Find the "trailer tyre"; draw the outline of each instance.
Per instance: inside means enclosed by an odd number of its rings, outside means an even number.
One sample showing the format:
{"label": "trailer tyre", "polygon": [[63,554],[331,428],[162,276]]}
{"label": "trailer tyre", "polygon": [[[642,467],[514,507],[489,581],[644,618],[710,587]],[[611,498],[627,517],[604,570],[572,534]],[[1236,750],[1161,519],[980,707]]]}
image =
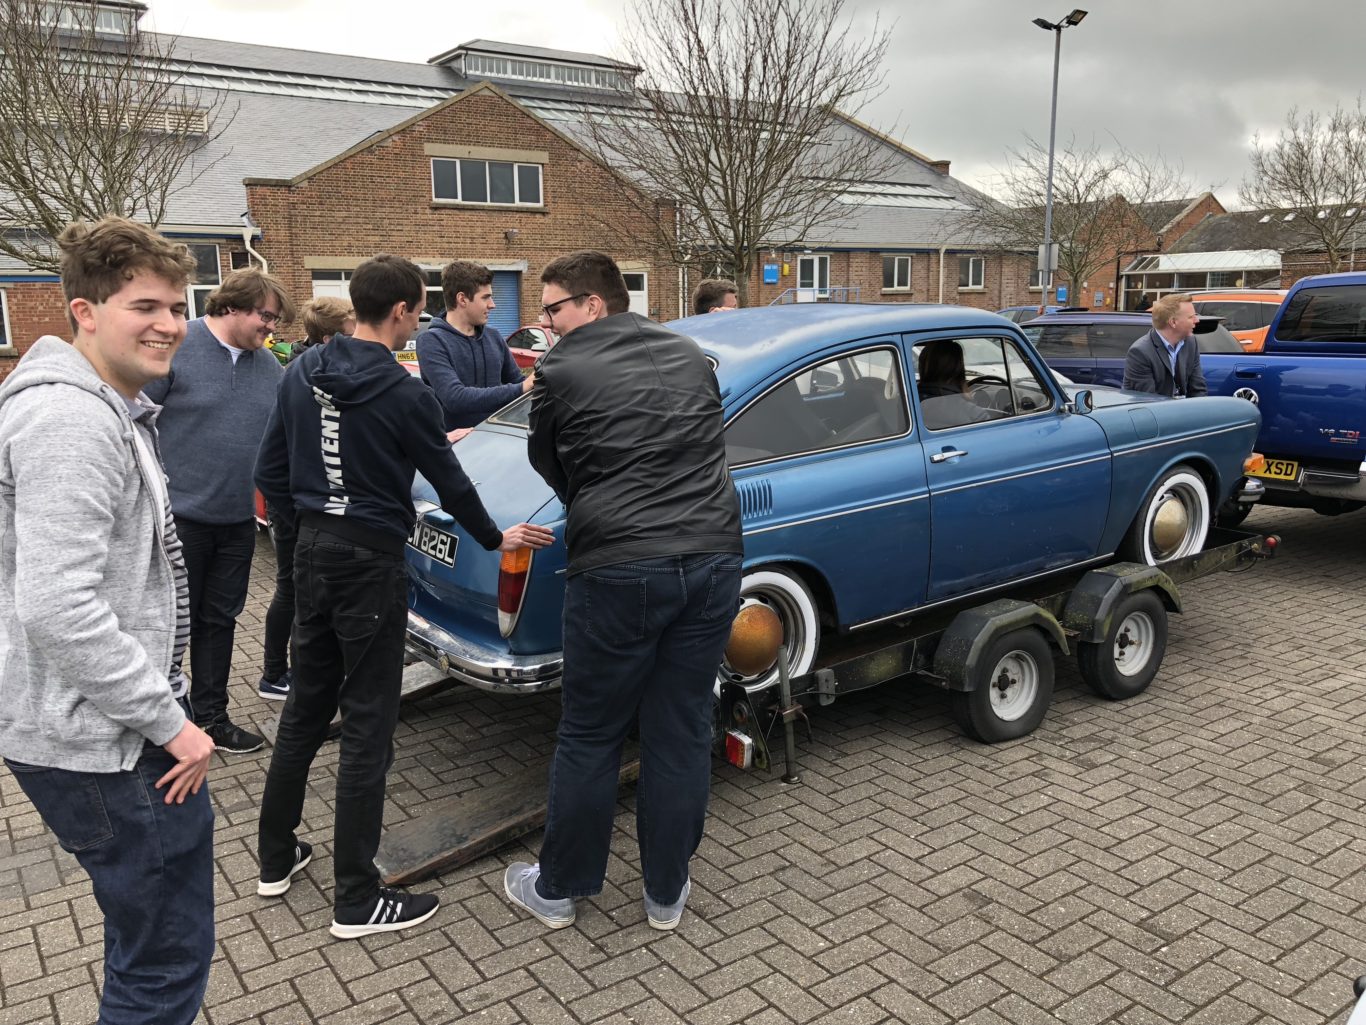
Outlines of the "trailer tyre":
{"label": "trailer tyre", "polygon": [[1128,595],[1117,603],[1104,641],[1078,644],[1078,662],[1082,677],[1099,696],[1112,700],[1125,700],[1145,691],[1160,667],[1165,651],[1168,634],[1167,612],[1159,596],[1151,590],[1143,590]]}
{"label": "trailer tyre", "polygon": [[1002,635],[987,648],[973,674],[970,691],[952,693],[954,717],[966,733],[985,743],[995,743],[1025,736],[1038,727],[1044,717],[1054,689],[1054,657],[1047,640],[1038,629],[1027,627]]}
{"label": "trailer tyre", "polygon": [[1204,546],[1212,520],[1208,491],[1203,478],[1191,466],[1179,464],[1165,473],[1149,492],[1119,548],[1120,558],[1153,566],[1198,553]]}
{"label": "trailer tyre", "polygon": [[[807,585],[794,574],[785,570],[761,568],[745,572],[741,584],[741,607],[754,603],[764,604],[773,609],[781,622],[789,653],[788,668],[790,676],[795,677],[808,672],[815,660],[820,638],[820,623],[816,601]],[[777,666],[757,675],[743,675],[724,661],[719,669],[716,690],[718,697],[722,683],[736,683],[753,693],[777,684],[779,677]]]}

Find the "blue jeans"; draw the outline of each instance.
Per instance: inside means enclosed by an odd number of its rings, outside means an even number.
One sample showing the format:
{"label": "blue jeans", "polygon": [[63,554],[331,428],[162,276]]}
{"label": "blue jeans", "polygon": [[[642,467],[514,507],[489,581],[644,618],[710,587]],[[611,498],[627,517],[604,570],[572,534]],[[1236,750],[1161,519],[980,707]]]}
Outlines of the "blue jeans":
{"label": "blue jeans", "polygon": [[623,743],[632,725],[639,719],[642,769],[637,794],[637,834],[646,894],[661,904],[676,901],[687,878],[689,861],[702,837],[711,773],[713,686],[739,602],[742,558],[737,554],[709,553],[667,557],[613,565],[575,574],[566,583],[562,709],[556,750],[551,764],[547,827],[540,856],[542,893],[550,897],[590,896],[601,892],[605,876]]}
{"label": "blue jeans", "polygon": [[148,745],[133,771],[91,773],[41,767],[5,760],[18,782],[64,850],[73,854],[92,880],[94,895],[104,916],[105,975],[98,1025],[190,1025],[202,1004],[214,950],[213,815],[207,784],[180,804],[164,804],[165,789],[155,790],[155,782],[176,763],[164,749]]}
{"label": "blue jeans", "polygon": [[407,619],[407,575],[403,556],[376,551],[305,525],[300,528],[294,555],[296,594],[293,632],[294,678],[282,714],[263,793],[258,830],[258,851],[263,878],[280,878],[291,868],[311,765],[339,708],[341,713],[340,761],[336,774],[333,848],[336,909],[352,910],[374,905],[381,879],[374,863],[381,835],[387,771],[393,760],[392,738],[398,721]]}

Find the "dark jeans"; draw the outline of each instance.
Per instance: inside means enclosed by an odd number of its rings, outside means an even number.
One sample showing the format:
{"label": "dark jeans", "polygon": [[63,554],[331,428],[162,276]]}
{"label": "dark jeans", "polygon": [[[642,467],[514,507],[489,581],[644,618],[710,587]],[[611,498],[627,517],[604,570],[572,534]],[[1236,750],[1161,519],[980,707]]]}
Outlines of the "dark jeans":
{"label": "dark jeans", "polygon": [[661,904],[676,901],[688,876],[688,863],[702,836],[710,782],[713,687],[739,600],[741,556],[713,553],[643,560],[581,572],[567,579],[564,615],[564,676],[558,742],[551,766],[547,828],[540,856],[544,894],[553,897],[589,896],[601,891],[605,876],[623,742],[638,717],[641,747],[641,774],[637,794],[637,834],[646,893]]}
{"label": "dark jeans", "polygon": [[274,593],[265,617],[263,675],[267,680],[274,681],[285,675],[289,668],[288,651],[295,606],[294,555],[297,538],[294,528],[272,508],[269,512],[276,556],[277,569]]}
{"label": "dark jeans", "polygon": [[104,916],[105,976],[99,1015],[99,1025],[189,1025],[195,1018],[205,993],[214,948],[213,813],[207,784],[180,804],[164,804],[165,789],[155,790],[154,783],[176,763],[162,748],[147,746],[132,772],[86,773],[5,762],[63,849],[73,854],[92,880],[94,896]]}
{"label": "dark jeans", "polygon": [[361,907],[376,899],[380,877],[373,863],[380,839],[387,771],[392,761],[392,738],[398,716],[407,615],[407,577],[402,556],[376,552],[305,525],[300,530],[295,551],[296,616],[293,629],[294,679],[281,717],[261,805],[258,848],[263,878],[278,878],[291,868],[310,766],[339,707],[341,712],[340,763],[337,772],[333,848],[336,889],[334,903],[338,908]]}
{"label": "dark jeans", "polygon": [[188,578],[191,625],[191,694],[196,724],[205,728],[227,717],[227,688],[230,675],[236,620],[245,605],[255,544],[255,520],[229,525],[205,524],[176,517],[176,528],[182,543]]}

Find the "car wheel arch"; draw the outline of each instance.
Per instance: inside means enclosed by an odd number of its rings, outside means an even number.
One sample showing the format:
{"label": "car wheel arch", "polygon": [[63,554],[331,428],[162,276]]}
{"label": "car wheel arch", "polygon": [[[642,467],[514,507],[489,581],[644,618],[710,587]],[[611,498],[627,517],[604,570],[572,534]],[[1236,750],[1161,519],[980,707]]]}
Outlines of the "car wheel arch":
{"label": "car wheel arch", "polygon": [[748,574],[766,570],[784,571],[798,577],[811,593],[815,602],[817,615],[823,628],[839,629],[838,612],[833,590],[825,574],[811,561],[790,557],[775,557],[752,562],[746,561],[741,573]]}

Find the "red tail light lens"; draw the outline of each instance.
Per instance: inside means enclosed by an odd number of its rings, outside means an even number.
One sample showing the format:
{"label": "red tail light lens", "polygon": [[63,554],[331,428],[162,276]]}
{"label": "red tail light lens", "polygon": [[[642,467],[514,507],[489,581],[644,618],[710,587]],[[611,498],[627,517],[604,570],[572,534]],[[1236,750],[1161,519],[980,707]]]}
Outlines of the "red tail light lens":
{"label": "red tail light lens", "polygon": [[533,554],[529,547],[504,553],[501,558],[498,584],[498,616],[500,633],[504,637],[510,636],[516,626],[525,596]]}

